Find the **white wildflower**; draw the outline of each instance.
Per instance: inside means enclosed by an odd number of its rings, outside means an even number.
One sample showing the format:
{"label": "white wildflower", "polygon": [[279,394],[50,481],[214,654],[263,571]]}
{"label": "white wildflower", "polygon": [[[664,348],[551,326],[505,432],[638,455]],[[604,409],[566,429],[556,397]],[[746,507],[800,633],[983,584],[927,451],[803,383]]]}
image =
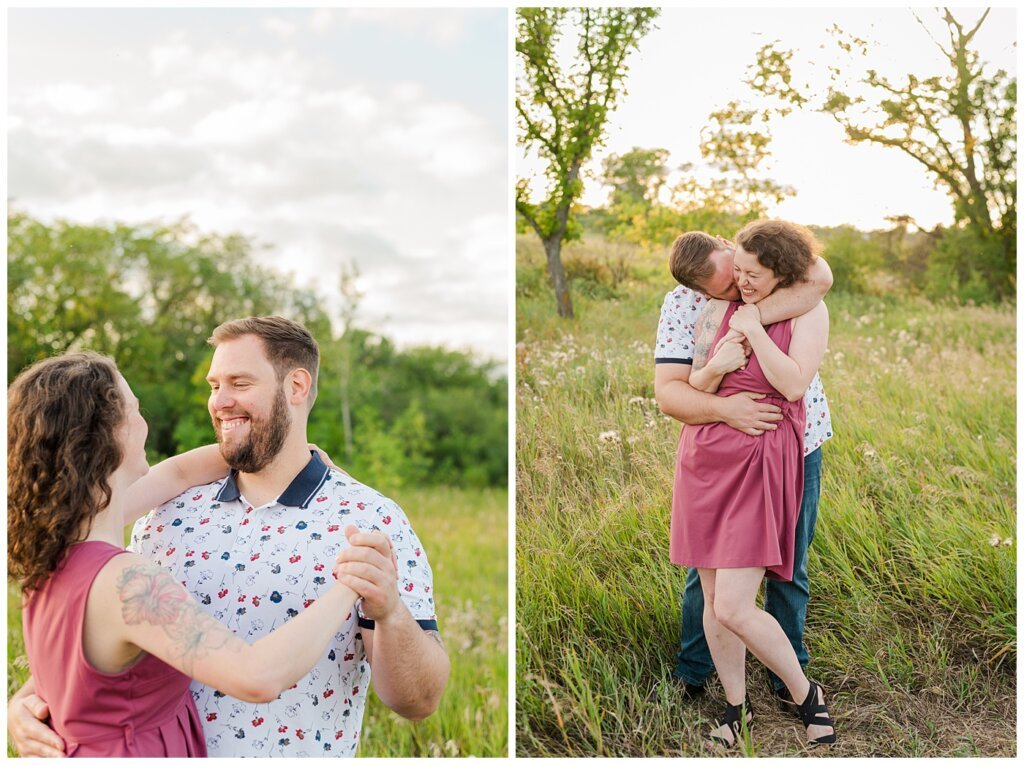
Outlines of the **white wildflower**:
{"label": "white wildflower", "polygon": [[989,540],[990,546],[996,547],[1000,545],[1001,540],[998,534],[992,534]]}
{"label": "white wildflower", "polygon": [[611,443],[621,443],[621,437],[617,431],[611,430],[613,431],[605,431],[600,433],[598,437],[600,442]]}
{"label": "white wildflower", "polygon": [[629,404],[635,404],[644,405],[647,401],[644,397],[640,396],[634,396],[629,399]]}

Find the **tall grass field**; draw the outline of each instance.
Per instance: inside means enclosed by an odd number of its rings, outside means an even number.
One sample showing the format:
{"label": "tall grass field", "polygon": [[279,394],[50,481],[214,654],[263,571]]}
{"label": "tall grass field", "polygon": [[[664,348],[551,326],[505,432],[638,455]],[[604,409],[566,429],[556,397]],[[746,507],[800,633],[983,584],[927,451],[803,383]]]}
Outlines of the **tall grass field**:
{"label": "tall grass field", "polygon": [[[508,752],[507,514],[507,492],[491,490],[462,490],[442,487],[390,492],[390,496],[406,510],[428,554],[433,572],[439,627],[451,661],[452,673],[438,711],[424,721],[412,723],[389,711],[372,693],[364,717],[359,757],[429,756],[505,756]],[[15,585],[8,585],[8,698],[20,687],[28,675],[21,633],[20,596]],[[8,755],[16,756],[9,744]]]}
{"label": "tall grass field", "polygon": [[[834,294],[828,296],[832,334],[821,371],[836,436],[824,445],[820,513],[809,559],[811,594],[805,640],[812,657],[807,674],[826,687],[840,740],[833,748],[808,749],[802,725],[772,704],[765,672],[753,657],[748,662],[748,685],[758,719],[742,753],[767,756],[1014,756],[1016,752],[1015,308],[933,304],[916,297]],[[654,341],[662,298],[675,284],[660,261],[639,266],[640,276],[604,292],[576,288],[574,321],[558,319],[549,289],[521,290],[517,302],[517,753],[521,756],[697,756],[725,701],[716,677],[697,701],[686,700],[671,675],[679,638],[680,603],[686,571],[669,563],[668,549],[674,457],[681,425],[661,414],[654,400]],[[520,285],[538,281],[539,264],[519,255]]]}

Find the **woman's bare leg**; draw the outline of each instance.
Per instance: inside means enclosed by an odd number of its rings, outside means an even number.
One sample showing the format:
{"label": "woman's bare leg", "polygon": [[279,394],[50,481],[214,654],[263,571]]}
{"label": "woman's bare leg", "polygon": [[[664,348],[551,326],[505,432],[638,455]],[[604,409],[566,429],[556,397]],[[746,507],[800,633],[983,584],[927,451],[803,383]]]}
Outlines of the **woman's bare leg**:
{"label": "woman's bare leg", "polygon": [[[742,705],[746,697],[745,682],[745,659],[746,647],[738,637],[727,629],[716,619],[714,610],[716,573],[714,569],[698,569],[699,576],[704,596],[703,627],[708,646],[728,704],[736,706]],[[733,732],[726,726],[722,726],[712,733],[729,741],[733,740]]]}
{"label": "woman's bare leg", "polygon": [[715,616],[714,606],[716,593],[716,572],[712,569],[698,569],[704,596],[704,606],[703,621],[705,634],[716,670],[725,693],[727,702],[732,705],[741,705],[745,698],[745,657],[746,647],[740,639],[721,624]]}
{"label": "woman's bare leg", "polygon": [[[741,640],[752,653],[785,683],[795,701],[799,704],[807,697],[810,687],[790,642],[775,618],[756,606],[755,598],[765,572],[765,568],[744,568],[740,569],[720,569],[715,572],[715,591],[714,610],[717,621]],[[829,726],[810,726],[807,738],[812,739],[829,734],[833,729]]]}

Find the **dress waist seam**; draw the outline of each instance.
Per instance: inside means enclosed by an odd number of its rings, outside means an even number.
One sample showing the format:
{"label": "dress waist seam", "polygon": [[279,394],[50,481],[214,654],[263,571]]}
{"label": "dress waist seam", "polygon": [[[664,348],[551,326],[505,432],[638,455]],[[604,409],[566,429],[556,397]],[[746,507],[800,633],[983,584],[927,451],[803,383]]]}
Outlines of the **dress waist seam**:
{"label": "dress waist seam", "polygon": [[129,748],[134,745],[134,738],[141,734],[145,734],[158,729],[174,721],[186,706],[191,697],[189,693],[186,692],[177,706],[165,717],[156,722],[141,729],[137,728],[130,722],[116,728],[112,726],[109,733],[104,733],[100,735],[78,738],[60,734],[69,745],[86,745],[109,740],[124,739]]}

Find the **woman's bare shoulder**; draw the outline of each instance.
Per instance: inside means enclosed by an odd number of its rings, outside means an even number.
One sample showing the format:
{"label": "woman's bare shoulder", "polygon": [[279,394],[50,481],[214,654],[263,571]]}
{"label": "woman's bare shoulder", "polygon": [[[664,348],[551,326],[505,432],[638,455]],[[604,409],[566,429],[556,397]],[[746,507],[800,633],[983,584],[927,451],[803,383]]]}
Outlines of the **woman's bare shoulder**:
{"label": "woman's bare shoulder", "polygon": [[825,301],[821,301],[807,312],[794,318],[794,328],[802,324],[810,326],[817,325],[823,323],[827,324],[829,318],[829,314]]}

